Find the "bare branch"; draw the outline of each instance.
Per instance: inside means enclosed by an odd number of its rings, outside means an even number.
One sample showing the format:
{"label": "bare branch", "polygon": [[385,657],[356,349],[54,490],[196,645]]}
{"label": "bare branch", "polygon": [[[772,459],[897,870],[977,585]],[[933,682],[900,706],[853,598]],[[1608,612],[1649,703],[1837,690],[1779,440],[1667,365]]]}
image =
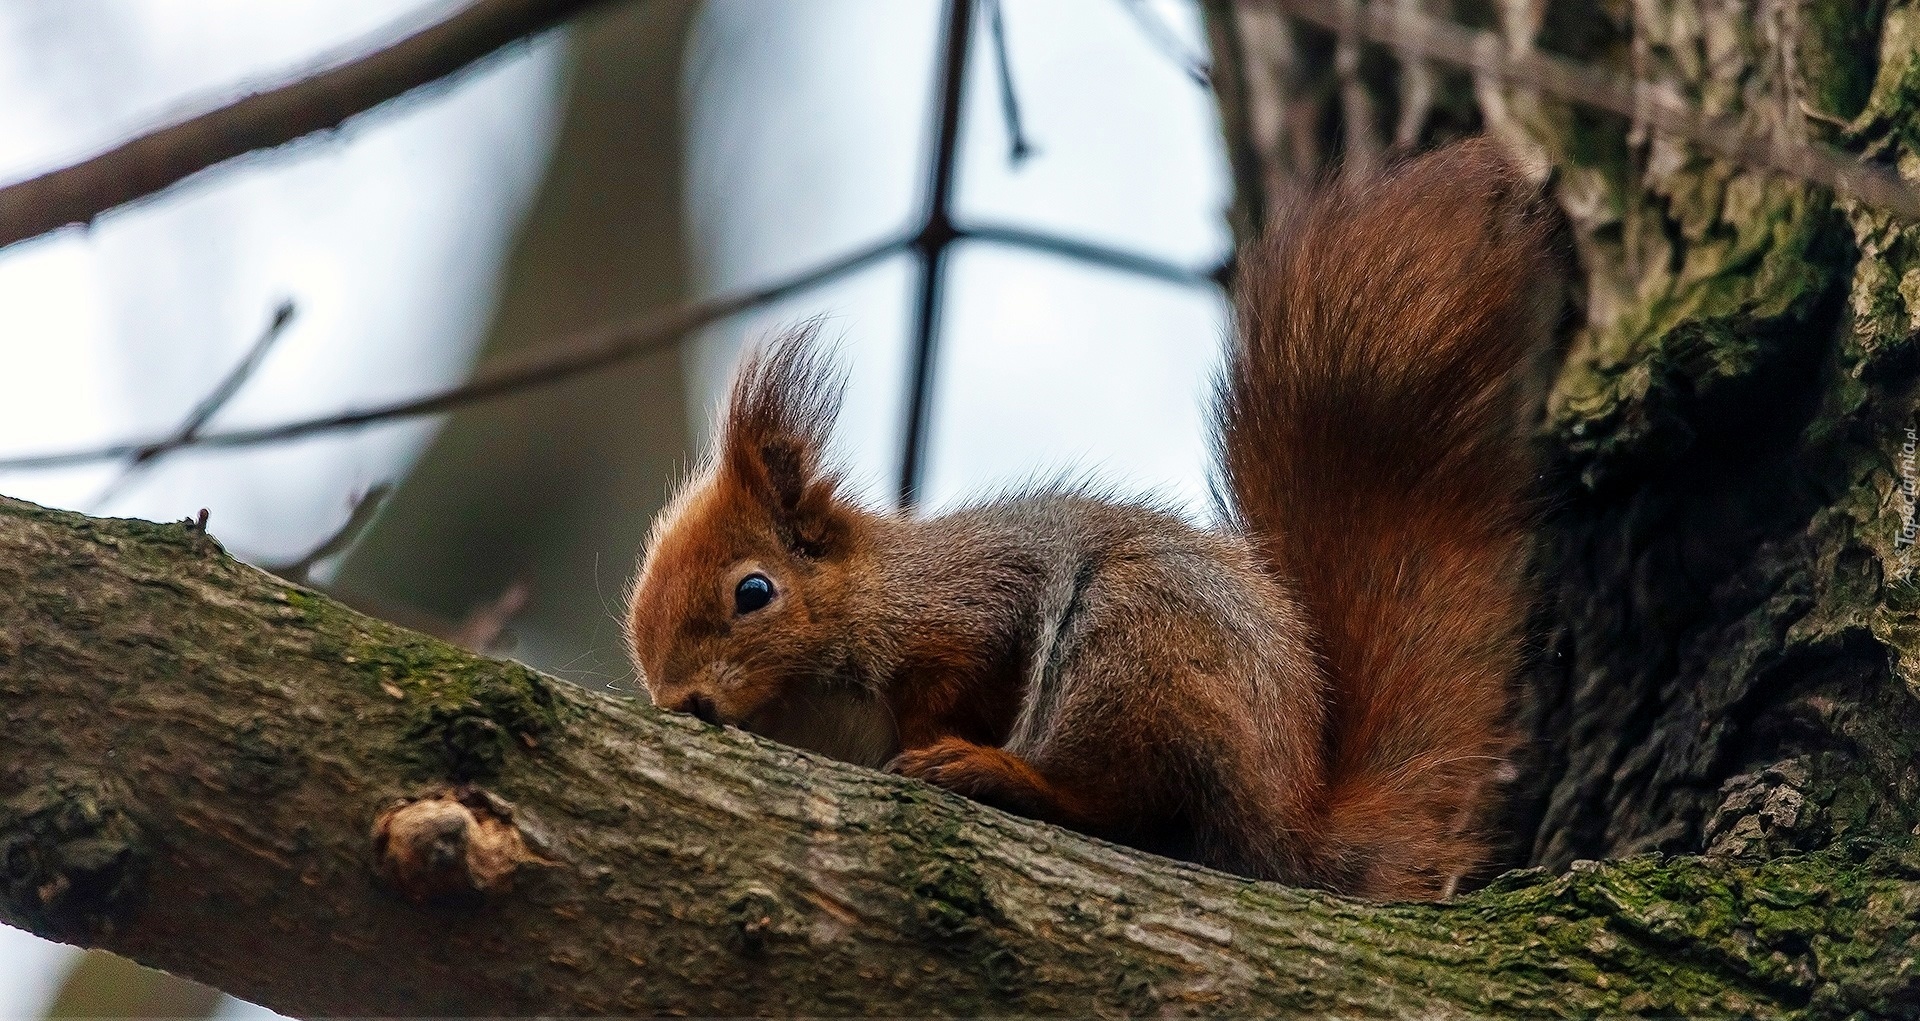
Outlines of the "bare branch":
{"label": "bare branch", "polygon": [[[468,382],[388,404],[274,425],[119,443],[93,449],[0,458],[0,472],[49,469],[123,458],[147,460],[187,447],[242,447],[278,442],[311,435],[448,411],[550,385],[664,349],[711,324],[825,284],[910,249],[913,238],[893,237],[873,243],[773,284],[709,300],[673,306],[632,323],[583,334],[516,357],[504,358],[477,371]],[[1187,285],[1207,286],[1220,279],[1221,270],[1189,267],[1092,243],[1015,228],[988,225],[953,229],[953,240],[971,240],[1037,251],[1074,261]]]}
{"label": "bare branch", "polygon": [[1259,237],[1265,224],[1267,196],[1264,183],[1266,175],[1255,138],[1255,93],[1249,75],[1254,63],[1241,26],[1236,0],[1201,0],[1211,52],[1218,54],[1221,66],[1210,78],[1233,181],[1233,204],[1228,213],[1236,238]]}
{"label": "bare branch", "polygon": [[[189,413],[172,437],[180,446],[190,443],[199,435],[200,431],[239,391],[257,369],[293,319],[296,307],[289,301],[283,301],[276,309],[268,325],[246,354]],[[160,451],[136,453],[122,473],[105,486],[90,504],[97,510],[103,508],[156,462]]]}
{"label": "bare branch", "polygon": [[1076,239],[1059,237],[1012,226],[983,224],[960,229],[959,236],[964,239],[1045,253],[1070,261],[1110,269],[1178,284],[1198,286],[1218,282],[1223,271],[1217,267],[1197,268]]}
{"label": "bare branch", "polygon": [[1121,0],[1121,4],[1129,13],[1149,42],[1199,87],[1212,89],[1212,67],[1207,58],[1188,49],[1169,25],[1163,21],[1147,0]]}
{"label": "bare branch", "polygon": [[1011,61],[1005,26],[1003,3],[999,0],[989,0],[988,7],[990,33],[994,50],[1003,118],[1009,134],[1009,163],[1016,168],[1037,151],[1025,133],[1021,108],[1011,66]]}
{"label": "bare branch", "polygon": [[1273,0],[1280,10],[1301,20],[1340,33],[1353,32],[1406,54],[1462,67],[1523,88],[1532,89],[1635,119],[1656,129],[1701,145],[1745,166],[1767,169],[1829,188],[1912,221],[1920,221],[1920,193],[1886,168],[1865,164],[1822,144],[1758,136],[1732,119],[1708,116],[1668,89],[1537,50],[1513,53],[1497,34],[1462,27],[1401,6],[1361,5],[1345,0]]}
{"label": "bare branch", "polygon": [[354,500],[348,516],[340,527],[305,555],[288,564],[263,567],[269,572],[299,584],[308,584],[310,571],[321,562],[345,550],[357,539],[374,518],[393,488],[391,482],[380,482]]}
{"label": "bare branch", "polygon": [[90,450],[0,459],[0,471],[43,469],[144,455],[150,457],[187,446],[241,447],[275,442],[397,419],[437,413],[548,385],[664,348],[702,327],[786,296],[836,279],[904,249],[907,241],[896,238],[873,244],[775,284],[702,302],[679,304],[628,324],[580,335],[523,356],[505,358],[477,372],[469,382],[396,402],[276,425],[202,434],[184,442],[172,437],[117,444]]}
{"label": "bare branch", "polygon": [[459,72],[512,42],[550,29],[604,0],[477,0],[451,17],[382,48],[353,59],[335,59],[285,85],[249,95],[231,104],[143,134],[78,164],[0,188],[0,248],[71,225],[90,223],[103,212],[160,192],[201,171],[250,152],[276,147],[307,135],[332,128],[383,103]]}
{"label": "bare branch", "polygon": [[451,638],[454,643],[475,653],[486,654],[499,651],[510,625],[515,617],[523,611],[530,599],[531,592],[527,582],[517,580],[512,583],[497,597],[474,609],[460,625]]}
{"label": "bare branch", "polygon": [[914,505],[922,474],[931,413],[936,344],[939,338],[947,256],[956,236],[953,202],[966,74],[979,0],[947,0],[937,52],[937,100],[925,180],[925,203],[911,246],[918,260],[914,292],[907,409],[897,503],[903,510]]}
{"label": "bare branch", "polygon": [[[597,331],[484,367],[463,384],[392,403],[286,423],[208,434],[181,430],[169,436],[84,450],[0,458],[0,471],[47,469],[121,458],[143,464],[178,449],[193,446],[250,446],[446,411],[551,384],[659,350],[712,323],[846,275],[891,255],[912,251],[922,254],[926,272],[938,277],[937,254],[956,241],[971,239],[1040,251],[1077,261],[1186,284],[1205,284],[1222,279],[1222,270],[1202,271],[1082,241],[1007,227],[964,228],[954,223],[948,205],[961,83],[956,56],[949,52],[942,87],[943,127],[927,220],[911,235],[883,240],[766,287],[706,301],[679,305],[623,326]],[[558,22],[598,0],[480,0],[457,16],[379,52],[324,73],[141,138],[85,164],[0,190],[0,246],[31,234],[8,234],[17,216],[57,197],[62,189],[87,183],[89,174],[124,160],[158,160],[196,133],[241,134],[252,118],[287,119],[309,102],[340,115],[315,127],[334,125],[378,100],[351,109],[346,97],[368,94],[403,71],[418,77],[423,65],[446,75],[466,64],[450,62],[453,54],[470,52],[478,39],[508,40],[507,27],[518,27],[523,35]],[[1017,157],[1028,151],[1009,80],[1004,81]],[[91,207],[90,215],[173,182],[219,159],[198,164],[143,191]],[[933,324],[923,295],[916,328],[923,363]],[[974,0],[955,0],[948,21],[969,25],[977,11]],[[910,429],[908,477],[913,475],[918,429]],[[1004,26],[995,9],[995,27],[1001,46],[1005,79]],[[924,377],[915,389],[915,409],[924,405]],[[229,156],[262,146],[230,147]],[[72,221],[55,219],[38,233]]]}

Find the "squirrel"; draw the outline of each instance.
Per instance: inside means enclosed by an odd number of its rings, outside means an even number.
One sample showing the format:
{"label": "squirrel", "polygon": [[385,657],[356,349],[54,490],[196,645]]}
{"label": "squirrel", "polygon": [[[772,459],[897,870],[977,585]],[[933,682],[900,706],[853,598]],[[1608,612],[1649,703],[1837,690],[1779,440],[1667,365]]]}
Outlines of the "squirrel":
{"label": "squirrel", "polygon": [[1541,193],[1485,138],[1467,139],[1365,180],[1338,179],[1313,193],[1238,259],[1235,334],[1215,402],[1223,523],[1207,529],[1147,504],[1107,500],[1083,487],[1045,487],[930,517],[874,511],[852,501],[826,451],[843,381],[803,328],[747,356],[737,371],[712,455],[655,520],[630,597],[628,637],[635,666],[655,704],[870,767],[883,767],[1020,815],[1229,872],[1376,899],[1443,899],[1489,855],[1488,823],[1515,741],[1506,724],[1522,638],[1532,502],[1521,376],[1554,327],[1552,230]]}

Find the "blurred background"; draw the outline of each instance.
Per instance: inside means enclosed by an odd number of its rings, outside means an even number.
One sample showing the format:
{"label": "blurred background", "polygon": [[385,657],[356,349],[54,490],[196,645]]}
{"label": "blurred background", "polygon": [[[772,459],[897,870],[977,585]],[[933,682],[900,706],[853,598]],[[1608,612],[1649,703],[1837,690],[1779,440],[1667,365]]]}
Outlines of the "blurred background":
{"label": "blurred background", "polygon": [[[676,477],[697,461],[739,347],[807,317],[823,317],[852,378],[837,451],[872,505],[896,505],[909,460],[927,511],[1071,471],[1208,515],[1206,395],[1225,331],[1224,299],[1211,277],[1228,253],[1228,176],[1204,71],[1205,39],[1193,0],[982,0],[974,8],[953,152],[953,217],[966,233],[938,260],[936,315],[925,316],[921,258],[905,249],[634,360],[458,411],[247,448],[185,449],[145,462],[0,473],[0,493],[95,514],[177,520],[208,508],[210,531],[243,560],[289,568],[364,610],[517,658],[585,686],[633,692],[617,618],[643,533]],[[682,302],[762,287],[921,226],[935,175],[947,6],[940,0],[626,0],[328,133],[218,169],[97,223],[0,250],[0,458],[171,434],[244,362],[255,366],[206,428],[264,425],[391,401],[458,383],[478,364]],[[0,183],[58,168],[146,129],[380,45],[448,14],[458,4],[398,0],[0,0]],[[273,1016],[259,1008],[0,926],[0,1017],[111,1015]],[[916,356],[932,340],[916,429]]]}

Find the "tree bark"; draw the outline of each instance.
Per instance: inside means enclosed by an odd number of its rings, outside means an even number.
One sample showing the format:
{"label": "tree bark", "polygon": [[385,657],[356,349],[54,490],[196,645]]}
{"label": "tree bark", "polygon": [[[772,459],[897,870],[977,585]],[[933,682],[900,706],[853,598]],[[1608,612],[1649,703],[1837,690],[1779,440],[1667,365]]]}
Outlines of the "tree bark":
{"label": "tree bark", "polygon": [[[1552,507],[1539,553],[1538,654],[1527,679],[1529,744],[1515,816],[1512,862],[1550,866],[1644,852],[1809,850],[1858,834],[1907,841],[1920,821],[1920,600],[1914,583],[1914,383],[1920,368],[1920,228],[1820,188],[1724,160],[1648,126],[1438,67],[1418,72],[1382,47],[1360,46],[1343,65],[1333,35],[1297,25],[1265,4],[1216,0],[1209,8],[1222,80],[1239,87],[1224,119],[1236,166],[1256,162],[1269,206],[1341,149],[1389,153],[1399,139],[1430,145],[1462,130],[1488,130],[1551,177],[1576,266],[1565,358],[1550,382],[1538,438],[1550,470],[1543,494]],[[1732,117],[1757,138],[1825,142],[1920,177],[1920,10],[1907,3],[1758,0],[1586,3],[1393,1],[1504,34],[1509,46],[1543,48],[1674,90],[1710,115]],[[1314,132],[1275,132],[1278,123],[1313,124]]]}
{"label": "tree bark", "polygon": [[375,621],[231,559],[194,526],[99,520],[0,498],[0,918],[44,935],[112,950],[296,1015],[713,1014],[900,1015],[1230,1013],[1372,1017],[1625,1013],[1798,1016],[1912,1012],[1920,997],[1920,853],[1862,842],[1763,862],[1649,856],[1552,875],[1521,871],[1451,905],[1383,906],[1239,879],[1128,851],[984,808],[916,782],[852,767],[567,684]]}

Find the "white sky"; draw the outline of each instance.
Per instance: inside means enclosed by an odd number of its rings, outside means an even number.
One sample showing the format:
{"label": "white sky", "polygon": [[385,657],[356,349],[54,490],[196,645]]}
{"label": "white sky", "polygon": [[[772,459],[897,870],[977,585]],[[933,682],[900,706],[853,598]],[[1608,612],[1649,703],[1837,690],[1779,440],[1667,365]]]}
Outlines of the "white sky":
{"label": "white sky", "polygon": [[[0,252],[0,452],[58,449],[168,432],[259,336],[280,300],[294,300],[298,316],[253,379],[215,420],[223,427],[257,424],[391,398],[459,378],[480,339],[489,292],[512,223],[537,183],[558,92],[558,50],[549,42],[500,61],[442,96],[408,103],[337,133],[219,170],[162,198],[109,215],[90,232],[72,230]],[[390,39],[396,18],[409,25],[447,5],[403,0],[62,0],[0,0],[0,179],[14,180],[91,153],[136,129],[282,79],[335,48],[357,53],[357,39]],[[187,454],[170,459],[106,507],[93,502],[117,466],[0,478],[9,495],[100,512],[172,520],[209,506],[224,542],[243,555],[268,560],[294,557],[337,527],[356,493],[403,470],[429,437],[429,423],[404,423],[268,449]]]}
{"label": "white sky", "polygon": [[[699,20],[689,62],[689,204],[706,287],[718,291],[765,283],[895,231],[919,215],[942,4],[932,0],[717,0]],[[961,248],[949,276],[926,478],[926,501],[935,508],[1032,479],[1089,470],[1127,490],[1160,494],[1201,513],[1207,507],[1205,398],[1225,327],[1223,301],[1216,290],[1165,284],[986,244]],[[1010,168],[989,33],[975,32],[956,197],[963,219],[1046,230],[1202,268],[1219,261],[1230,243],[1223,216],[1230,186],[1209,96],[1146,37],[1120,0],[1005,0],[1005,23],[1012,70],[1034,156]],[[914,270],[905,258],[714,331],[702,342],[697,392],[715,396],[740,344],[800,318],[826,312],[853,373],[838,443],[872,499],[889,503],[898,477]],[[1147,4],[1196,53],[1206,52],[1197,13],[1187,1]]]}
{"label": "white sky", "polygon": [[[449,90],[336,135],[230,169],[102,222],[0,253],[0,453],[39,452],[167,431],[255,339],[279,299],[293,298],[300,314],[265,366],[216,424],[251,425],[398,396],[456,379],[471,361],[509,227],[537,185],[561,81],[552,40],[495,63]],[[901,227],[919,208],[939,20],[936,0],[714,0],[698,18],[688,67],[689,209],[706,289],[729,290],[781,276]],[[1225,326],[1220,295],[978,244],[951,262],[926,485],[932,506],[1074,469],[1202,511],[1206,502],[1205,395]],[[988,33],[976,32],[958,196],[963,216],[1048,230],[1198,267],[1225,253],[1228,183],[1208,97],[1139,29],[1121,0],[1005,0],[1009,51],[1034,157],[1010,168]],[[147,124],[282,77],[330,49],[446,8],[413,0],[0,0],[0,182],[64,164]],[[355,492],[404,470],[431,433],[416,422],[274,448],[174,457],[104,509],[91,503],[115,467],[0,477],[0,491],[52,505],[173,519],[209,506],[224,541],[241,554],[268,559],[299,553],[337,526]],[[693,361],[702,427],[739,343],[786,322],[826,313],[854,375],[838,444],[875,500],[891,499],[899,462],[913,266],[902,257],[708,333]],[[0,926],[0,1018],[36,1016],[63,968],[66,950]],[[1205,52],[1196,14],[1188,0],[1149,3],[1194,53]]]}

